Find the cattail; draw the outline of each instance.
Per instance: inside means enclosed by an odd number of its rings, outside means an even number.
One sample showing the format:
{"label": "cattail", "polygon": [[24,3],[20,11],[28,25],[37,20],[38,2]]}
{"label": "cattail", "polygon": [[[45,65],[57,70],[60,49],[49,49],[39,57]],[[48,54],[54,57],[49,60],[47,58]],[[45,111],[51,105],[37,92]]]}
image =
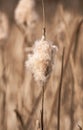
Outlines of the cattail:
{"label": "cattail", "polygon": [[0,40],[5,39],[7,38],[8,34],[8,21],[7,17],[4,13],[0,12]]}
{"label": "cattail", "polygon": [[[52,45],[52,42],[47,40],[46,39],[46,33],[45,18],[44,1],[42,0],[43,18],[43,34],[41,39],[36,41],[35,42],[33,49],[33,51],[31,55],[28,55],[28,59],[25,63],[26,66],[32,73],[36,82],[40,84],[41,87],[42,85],[42,100],[41,104],[42,102],[41,107],[41,129],[44,130],[44,88],[47,81],[49,77],[53,67],[54,55],[54,51],[57,47]],[[40,130],[40,126],[36,128],[38,129],[39,130]],[[39,122],[38,120],[37,126],[38,126]]]}
{"label": "cattail", "polygon": [[44,85],[49,77],[50,75],[50,73],[52,69],[54,53],[54,48],[56,48],[56,46],[53,46],[51,41],[47,41],[46,38],[46,34],[45,19],[45,14],[44,1],[42,0],[43,17],[43,34],[41,39],[36,41],[35,42],[33,49],[33,53],[32,54],[28,56],[28,59],[25,64],[28,69],[30,69],[35,79],[38,83],[41,83],[41,85]]}
{"label": "cattail", "polygon": [[42,39],[38,41],[36,41],[34,46],[33,49],[33,54],[32,54],[28,56],[28,60],[26,61],[26,65],[31,71],[34,77],[37,82],[45,83],[47,80],[49,76],[52,69],[53,59],[53,53],[54,55],[53,51],[55,47],[56,49],[56,46],[52,46],[52,43],[50,41],[46,41],[43,36]]}
{"label": "cattail", "polygon": [[18,24],[24,24],[26,22],[28,24],[29,24],[34,21],[38,21],[37,20],[38,16],[37,18],[37,13],[34,13],[35,11],[34,7],[35,9],[35,4],[34,0],[20,0],[15,10],[15,19]]}

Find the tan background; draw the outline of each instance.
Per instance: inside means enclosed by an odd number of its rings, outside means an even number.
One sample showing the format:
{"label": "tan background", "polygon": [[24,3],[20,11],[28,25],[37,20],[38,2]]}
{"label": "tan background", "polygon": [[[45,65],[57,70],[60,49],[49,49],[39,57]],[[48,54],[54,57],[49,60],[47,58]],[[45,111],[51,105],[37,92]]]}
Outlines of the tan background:
{"label": "tan background", "polygon": [[[46,21],[47,31],[47,39],[52,41],[60,48],[55,57],[54,69],[46,87],[44,109],[45,109],[44,114],[45,130],[52,130],[57,129],[57,105],[58,91],[58,87],[60,79],[61,65],[61,58],[63,46],[65,46],[65,59],[66,59],[70,44],[72,43],[72,47],[71,51],[69,55],[67,68],[65,69],[66,71],[64,75],[62,92],[61,109],[61,130],[78,130],[77,124],[83,127],[83,25],[81,25],[80,30],[78,35],[79,39],[77,44],[77,40],[76,31],[77,26],[83,15],[83,0],[60,0],[62,1],[54,0],[45,0]],[[0,130],[21,130],[19,122],[14,111],[16,108],[22,116],[24,122],[26,123],[27,130],[32,130],[37,129],[36,124],[37,120],[40,120],[41,100],[41,89],[35,82],[29,70],[26,70],[24,64],[26,58],[24,50],[25,50],[25,46],[29,47],[33,45],[34,41],[41,38],[42,28],[42,9],[40,0],[35,0],[36,3],[35,10],[38,16],[38,20],[35,28],[28,32],[26,46],[24,40],[24,36],[18,28],[15,23],[14,16],[14,12],[18,2],[17,0],[0,0],[0,9],[7,17],[9,25],[8,36],[6,40],[0,40]],[[73,37],[72,39],[71,41],[71,37]]]}

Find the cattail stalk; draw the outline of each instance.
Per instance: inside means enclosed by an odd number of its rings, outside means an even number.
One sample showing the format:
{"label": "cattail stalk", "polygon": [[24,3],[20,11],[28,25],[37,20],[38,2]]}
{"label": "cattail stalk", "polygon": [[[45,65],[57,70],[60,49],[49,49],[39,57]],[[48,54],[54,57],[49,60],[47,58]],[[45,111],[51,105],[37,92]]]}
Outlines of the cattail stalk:
{"label": "cattail stalk", "polygon": [[42,103],[41,116],[41,130],[44,130],[44,84],[42,87]]}
{"label": "cattail stalk", "polygon": [[[42,90],[42,104],[41,117],[41,130],[44,130],[44,85],[43,83]],[[44,41],[46,38],[46,28],[45,23],[46,25],[45,20],[45,12],[44,1],[42,0],[42,4],[43,14],[43,34],[42,34],[44,37]]]}
{"label": "cattail stalk", "polygon": [[46,39],[46,22],[45,17],[46,19],[45,12],[44,1],[42,0],[42,4],[43,14],[43,28],[42,26],[43,30],[43,34],[41,34],[45,37],[43,38]]}

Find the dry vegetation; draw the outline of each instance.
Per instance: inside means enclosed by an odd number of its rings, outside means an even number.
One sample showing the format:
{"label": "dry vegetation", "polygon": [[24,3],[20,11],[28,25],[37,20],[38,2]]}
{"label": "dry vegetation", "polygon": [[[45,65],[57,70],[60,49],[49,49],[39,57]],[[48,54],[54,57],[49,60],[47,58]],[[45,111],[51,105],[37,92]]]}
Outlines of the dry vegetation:
{"label": "dry vegetation", "polygon": [[[14,0],[0,0],[0,130],[43,130],[56,130],[60,128],[60,130],[82,130],[83,126],[83,0],[75,0],[71,1],[65,0],[44,0],[45,5],[46,21],[46,37],[48,41],[52,41],[54,46],[55,44],[58,48],[58,52],[53,55],[54,57],[53,69],[49,77],[49,79],[44,87],[44,93],[42,93],[42,88],[35,80],[41,79],[45,80],[48,78],[43,74],[48,74],[49,70],[44,66],[46,65],[50,66],[51,58],[52,45],[48,45],[44,40],[42,45],[38,47],[36,43],[34,51],[33,49],[35,41],[41,39],[42,34],[42,7],[41,0],[20,0],[22,1]],[[34,74],[35,78],[34,79],[32,74],[30,70],[25,67],[25,62],[28,58],[27,56],[29,53],[32,57],[32,54],[35,50],[37,55],[40,55],[40,57],[43,57],[44,63],[40,63],[40,60],[38,59],[27,65],[31,68],[31,69]],[[64,65],[62,64],[63,52],[65,46],[64,61]],[[41,102],[44,97],[44,103]],[[60,118],[60,124],[57,124]],[[41,68],[41,71],[44,73],[39,73]],[[42,115],[44,119],[42,123]],[[45,108],[42,110],[43,106]],[[41,114],[43,110],[43,115]],[[41,44],[41,40],[39,41]],[[37,70],[35,73],[35,69]],[[58,93],[60,94],[58,97]],[[44,125],[43,129],[42,125]]]}

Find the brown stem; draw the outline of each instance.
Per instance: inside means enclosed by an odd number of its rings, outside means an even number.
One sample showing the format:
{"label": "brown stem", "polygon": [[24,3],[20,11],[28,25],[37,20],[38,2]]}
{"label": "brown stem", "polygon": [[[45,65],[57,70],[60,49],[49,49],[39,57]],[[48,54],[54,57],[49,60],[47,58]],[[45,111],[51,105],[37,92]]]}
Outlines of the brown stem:
{"label": "brown stem", "polygon": [[44,130],[44,84],[42,87],[42,104],[41,117],[41,130]]}
{"label": "brown stem", "polygon": [[61,74],[59,88],[58,101],[58,114],[57,119],[58,123],[57,126],[57,130],[60,130],[60,118],[61,106],[61,93],[62,87],[63,75],[63,70],[64,58],[64,51],[66,50],[63,49],[62,61],[61,70]]}
{"label": "brown stem", "polygon": [[18,110],[15,109],[14,111],[16,114],[16,116],[20,124],[22,129],[24,130],[24,122],[21,115],[18,111]]}
{"label": "brown stem", "polygon": [[[70,42],[69,48],[67,54],[64,67],[64,74],[66,72],[67,66],[68,65],[71,52],[71,50],[74,45],[74,42],[76,47],[74,49],[74,56],[76,55],[75,52],[77,51],[75,51],[77,47],[78,41],[79,36],[80,28],[83,22],[83,18],[81,21],[80,19],[80,23],[79,21],[76,25],[76,27],[74,31],[70,40],[69,39],[67,36],[69,42]],[[68,28],[67,29],[68,31]],[[69,36],[69,33],[68,34]],[[76,57],[74,57],[74,58],[75,58]]]}
{"label": "brown stem", "polygon": [[42,9],[43,13],[42,11],[43,15],[43,32],[42,33],[44,34],[41,34],[45,37],[43,38],[46,39],[46,22],[45,11],[44,0],[42,0]]}

